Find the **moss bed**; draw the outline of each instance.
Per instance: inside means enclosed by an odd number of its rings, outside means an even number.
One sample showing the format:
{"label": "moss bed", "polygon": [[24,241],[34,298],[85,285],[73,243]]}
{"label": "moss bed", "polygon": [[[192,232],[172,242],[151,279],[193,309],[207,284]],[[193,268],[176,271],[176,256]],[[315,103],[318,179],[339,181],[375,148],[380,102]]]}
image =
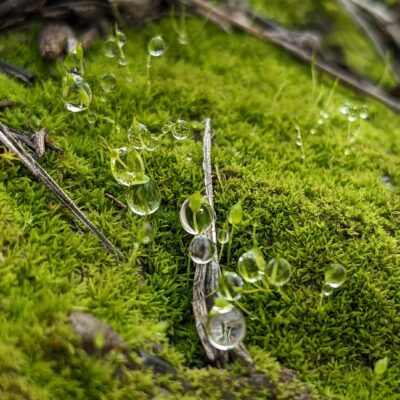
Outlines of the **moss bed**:
{"label": "moss bed", "polygon": [[[98,239],[79,227],[53,196],[9,153],[0,154],[0,399],[328,399],[396,399],[400,390],[400,279],[398,242],[400,214],[400,134],[399,117],[381,104],[334,83],[332,79],[298,63],[277,48],[240,33],[226,34],[199,18],[187,21],[190,46],[180,46],[169,18],[128,33],[126,52],[133,81],[123,81],[124,69],[102,55],[101,40],[86,54],[87,78],[95,95],[93,109],[99,117],[95,124],[89,124],[85,113],[71,114],[62,107],[60,78],[55,68],[42,64],[35,45],[39,26],[0,36],[1,57],[37,73],[37,82],[30,89],[0,74],[0,97],[17,101],[17,106],[0,114],[0,121],[9,126],[29,130],[45,127],[51,140],[65,151],[63,156],[49,150],[40,162],[87,215],[128,257],[122,262],[104,250]],[[126,190],[113,181],[109,165],[109,148],[122,145],[133,113],[155,132],[174,117],[197,122],[211,117],[215,131],[213,154],[215,177],[215,204],[220,227],[230,207],[242,198],[245,218],[235,233],[230,266],[223,256],[222,267],[235,270],[237,257],[256,243],[267,258],[280,254],[293,265],[293,277],[281,294],[273,289],[247,294],[241,304],[250,311],[245,342],[263,378],[257,385],[248,378],[244,367],[236,363],[224,372],[207,366],[195,329],[191,306],[193,268],[188,271],[187,250],[190,238],[179,225],[178,210],[185,197],[203,188],[201,131],[184,141],[167,141],[154,152],[145,154],[146,165],[162,189],[162,205],[151,218],[156,240],[140,249],[137,263],[128,261],[141,219],[128,211],[119,209],[105,193],[125,201]],[[70,310],[86,310],[109,324],[134,348],[141,348],[164,358],[178,370],[180,381],[145,369],[115,373],[121,360],[114,352],[105,357],[93,357],[81,350],[67,318]],[[351,36],[347,42],[352,61],[378,79],[384,70],[362,37],[338,10],[325,6],[324,12],[336,16],[338,29],[330,40]],[[347,267],[348,278],[343,287],[319,305],[324,267],[331,262],[340,262]],[[338,109],[347,99],[358,105],[368,104],[369,118],[363,121],[356,142],[348,144],[347,122]],[[146,42],[156,34],[162,34],[170,47],[164,56],[153,61],[151,94],[146,94]],[[298,3],[288,0],[286,12],[277,0],[263,9],[287,23],[305,22],[313,12],[313,2],[304,2],[302,13],[291,14]],[[111,71],[119,77],[117,90],[105,96],[100,87],[100,75]],[[374,363],[387,355],[390,359],[387,372],[378,380],[373,377]],[[301,128],[305,160],[296,142],[296,124]],[[322,126],[317,124],[321,110],[331,115]],[[385,176],[395,187],[381,182]],[[317,125],[316,135],[309,133]]]}

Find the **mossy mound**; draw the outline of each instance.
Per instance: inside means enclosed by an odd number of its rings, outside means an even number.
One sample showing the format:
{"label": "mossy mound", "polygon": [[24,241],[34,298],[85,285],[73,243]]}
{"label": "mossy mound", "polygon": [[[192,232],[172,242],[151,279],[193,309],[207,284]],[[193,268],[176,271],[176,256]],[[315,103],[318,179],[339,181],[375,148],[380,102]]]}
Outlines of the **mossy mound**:
{"label": "mossy mound", "polygon": [[[1,114],[1,123],[17,128],[32,130],[46,127],[51,140],[65,150],[63,156],[48,150],[40,162],[98,227],[125,253],[127,261],[118,261],[104,250],[96,238],[79,228],[51,194],[8,154],[0,154],[0,249],[4,258],[0,264],[0,397],[6,399],[57,399],[236,398],[240,399],[289,398],[397,399],[399,391],[400,317],[398,313],[400,279],[398,242],[400,206],[399,198],[400,172],[398,116],[377,102],[362,97],[295,61],[276,48],[237,32],[228,36],[202,20],[188,20],[189,47],[179,45],[170,19],[129,34],[126,50],[133,81],[124,81],[125,69],[102,55],[100,40],[87,55],[87,78],[94,92],[93,110],[99,118],[95,124],[88,123],[86,113],[71,114],[62,107],[60,77],[52,68],[42,65],[35,48],[37,28],[0,37],[0,50],[4,58],[38,74],[37,82],[31,89],[0,75],[0,96],[17,101],[17,106]],[[171,118],[201,121],[210,116],[215,130],[213,153],[215,176],[215,203],[220,227],[230,207],[242,198],[246,221],[236,230],[229,267],[224,253],[222,266],[235,270],[237,257],[256,243],[267,258],[282,255],[293,265],[293,277],[282,293],[270,288],[245,295],[242,304],[249,312],[246,342],[264,379],[259,386],[250,380],[241,366],[235,364],[227,371],[201,368],[206,363],[196,334],[191,307],[192,268],[188,270],[187,251],[190,238],[179,225],[178,210],[185,197],[203,188],[201,131],[184,141],[167,140],[154,152],[145,154],[146,166],[160,186],[163,200],[160,210],[150,218],[155,231],[155,241],[141,248],[136,264],[129,261],[141,219],[115,205],[105,193],[124,201],[127,191],[112,179],[109,164],[109,148],[123,145],[133,113],[156,133]],[[105,358],[92,357],[81,351],[68,322],[68,313],[74,309],[86,310],[110,324],[130,345],[163,355],[189,383],[189,387],[147,370],[116,372],[120,361],[117,353]],[[324,268],[330,262],[340,262],[347,267],[348,279],[341,289],[319,304]],[[165,56],[153,61],[150,96],[146,94],[146,42],[160,32],[170,46]],[[349,125],[338,109],[348,99],[359,105],[367,103],[370,117],[359,125]],[[106,95],[100,89],[100,76],[111,71],[119,77],[117,90]],[[389,369],[378,382],[372,373],[375,361],[389,355]],[[322,124],[317,124],[322,110],[330,115]],[[302,145],[298,147],[296,126],[300,129]],[[279,365],[298,371],[300,379]],[[348,138],[357,130],[356,141]],[[380,73],[376,66],[371,75]]]}

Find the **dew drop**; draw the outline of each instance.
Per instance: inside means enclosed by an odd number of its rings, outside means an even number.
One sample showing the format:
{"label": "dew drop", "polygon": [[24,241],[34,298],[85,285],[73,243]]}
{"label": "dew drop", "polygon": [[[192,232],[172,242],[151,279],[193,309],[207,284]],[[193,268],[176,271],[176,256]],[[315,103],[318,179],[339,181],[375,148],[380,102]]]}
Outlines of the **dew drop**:
{"label": "dew drop", "polygon": [[237,300],[241,297],[241,293],[243,289],[244,283],[243,279],[237,274],[229,271],[224,271],[219,281],[218,288],[218,293],[224,298],[229,301]]}
{"label": "dew drop", "polygon": [[334,289],[333,287],[329,285],[325,282],[324,283],[322,287],[322,294],[327,297],[328,297],[333,293]]}
{"label": "dew drop", "polygon": [[291,273],[291,266],[288,261],[283,258],[272,258],[267,265],[265,269],[265,274],[271,283],[276,286],[282,286],[287,283],[290,279]]}
{"label": "dew drop", "polygon": [[162,37],[159,35],[154,37],[149,41],[148,46],[148,50],[149,54],[153,57],[157,57],[162,56],[166,49],[166,44]]}
{"label": "dew drop", "polygon": [[115,39],[119,46],[119,47],[123,47],[126,44],[127,40],[126,35],[121,31],[117,29],[115,33]]}
{"label": "dew drop", "polygon": [[262,274],[265,267],[265,262],[263,256],[257,249],[253,249],[247,252],[246,252],[239,258],[238,263],[238,271],[242,278],[247,282],[252,283],[256,282],[262,278]]}
{"label": "dew drop", "polygon": [[326,284],[332,287],[333,288],[337,288],[339,287],[345,282],[346,278],[346,270],[344,266],[340,264],[336,263],[332,264],[326,268],[325,273],[325,278]]}
{"label": "dew drop", "polygon": [[125,186],[130,186],[138,184],[146,183],[149,181],[149,177],[145,175],[143,161],[138,152],[132,148],[123,147],[111,150],[111,172],[118,183]]}
{"label": "dew drop", "polygon": [[303,143],[302,140],[297,139],[295,143],[297,145],[295,146],[302,147]]}
{"label": "dew drop", "polygon": [[83,79],[80,75],[71,73],[67,73],[63,79],[62,94],[64,105],[66,109],[72,112],[80,112],[86,110],[89,106],[91,102],[92,98],[92,93],[90,87]]}
{"label": "dew drop", "polygon": [[101,80],[101,86],[103,90],[107,93],[114,91],[116,87],[117,81],[117,80],[114,74],[110,73],[106,73],[102,75]]}
{"label": "dew drop", "polygon": [[360,112],[359,114],[360,118],[364,120],[369,118],[369,116],[368,109],[366,105],[365,105],[360,108]]}
{"label": "dew drop", "polygon": [[189,253],[193,261],[198,264],[206,264],[211,261],[215,254],[215,247],[212,241],[208,237],[204,235],[200,235],[193,238],[189,246]]}
{"label": "dew drop", "polygon": [[85,71],[85,65],[86,67],[85,61],[82,56],[79,55],[76,50],[71,51],[73,52],[68,53],[63,62],[63,66],[67,72],[68,73],[72,73],[80,75],[83,75]]}
{"label": "dew drop", "polygon": [[91,111],[90,110],[87,116],[87,120],[89,123],[90,124],[95,124],[98,118],[96,113],[95,113]]}
{"label": "dew drop", "polygon": [[228,229],[225,228],[221,228],[223,229],[218,230],[217,237],[217,239],[220,244],[224,244],[228,243],[230,236]]}
{"label": "dew drop", "polygon": [[161,194],[157,184],[152,180],[150,180],[146,183],[132,186],[129,190],[127,197],[127,202],[132,212],[136,214],[141,216],[145,215],[149,215],[157,211],[160,206],[161,200]]}
{"label": "dew drop", "polygon": [[120,52],[120,48],[114,37],[111,37],[107,39],[104,44],[104,55],[110,58],[113,58],[117,56]]}
{"label": "dew drop", "polygon": [[190,134],[190,125],[186,121],[179,119],[174,123],[173,123],[171,132],[175,139],[179,140],[183,140],[187,138]]}
{"label": "dew drop", "polygon": [[152,225],[148,222],[144,222],[141,226],[137,235],[137,241],[142,244],[149,244],[153,239],[153,230]]}
{"label": "dew drop", "polygon": [[233,308],[225,308],[217,311],[213,309],[209,315],[206,326],[206,330],[210,343],[216,348],[222,350],[227,350],[232,349],[240,345],[245,335],[246,327],[245,320],[242,314],[236,308],[232,307]]}
{"label": "dew drop", "polygon": [[193,154],[192,153],[188,153],[186,157],[186,160],[190,162],[191,161],[193,160]]}
{"label": "dew drop", "polygon": [[146,142],[150,136],[150,132],[146,125],[142,124],[143,123],[138,122],[136,118],[134,118],[132,123],[129,129],[128,130],[128,141],[131,142],[135,149],[140,150],[146,148]]}
{"label": "dew drop", "polygon": [[127,60],[125,56],[121,56],[118,60],[118,64],[122,66],[126,66],[127,64]]}
{"label": "dew drop", "polygon": [[315,135],[317,132],[318,131],[314,128],[313,127],[310,131],[311,136],[312,135]]}
{"label": "dew drop", "polygon": [[194,235],[198,235],[204,232],[211,226],[213,219],[213,212],[211,206],[204,200],[200,207],[198,211],[194,213],[190,206],[190,199],[186,199],[181,207],[179,216],[182,227],[189,233]]}

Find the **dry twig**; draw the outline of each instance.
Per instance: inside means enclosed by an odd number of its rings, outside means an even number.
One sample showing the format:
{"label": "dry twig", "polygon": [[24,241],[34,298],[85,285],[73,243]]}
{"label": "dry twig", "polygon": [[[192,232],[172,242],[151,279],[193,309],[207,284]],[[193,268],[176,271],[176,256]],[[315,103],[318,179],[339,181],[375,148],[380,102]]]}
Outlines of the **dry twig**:
{"label": "dry twig", "polygon": [[260,39],[274,44],[280,47],[301,61],[311,63],[321,70],[328,73],[349,86],[358,90],[378,100],[387,105],[397,112],[400,112],[400,103],[397,99],[368,80],[359,76],[350,70],[342,67],[326,60],[321,54],[316,54],[312,49],[299,47],[296,42],[289,41],[284,37],[289,35],[282,35],[282,26],[278,33],[273,29],[265,29],[258,26],[244,14],[239,18],[232,16],[222,8],[203,0],[179,0],[183,3],[196,9],[201,10],[202,13],[207,12],[222,21],[238,28]]}
{"label": "dry twig", "polygon": [[[217,256],[218,252],[216,249],[214,257],[211,262],[206,265],[195,264],[195,274],[193,286],[193,308],[196,324],[196,328],[204,349],[209,360],[216,365],[223,368],[229,361],[229,355],[231,354],[243,360],[248,365],[252,367],[253,363],[243,344],[237,349],[229,351],[221,351],[212,346],[208,339],[205,328],[209,312],[212,306],[212,294],[216,291],[221,272]],[[211,119],[205,120],[205,127],[203,141],[203,166],[206,195],[208,202],[214,211],[214,201],[212,179],[212,169],[211,154],[212,140]],[[216,248],[216,232],[215,215],[210,229],[206,233]]]}
{"label": "dry twig", "polygon": [[66,208],[94,234],[98,237],[104,246],[118,256],[123,258],[122,254],[107,238],[85,215],[75,204],[47,172],[21,144],[14,137],[12,133],[4,125],[0,123],[0,143],[6,147],[10,151],[16,154],[23,164],[57,197]]}

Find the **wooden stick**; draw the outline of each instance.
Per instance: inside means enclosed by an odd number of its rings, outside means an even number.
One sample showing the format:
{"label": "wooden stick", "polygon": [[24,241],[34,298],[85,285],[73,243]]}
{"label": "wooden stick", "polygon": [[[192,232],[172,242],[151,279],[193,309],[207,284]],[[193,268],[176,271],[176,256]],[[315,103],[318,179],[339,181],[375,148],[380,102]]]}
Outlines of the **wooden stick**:
{"label": "wooden stick", "polygon": [[220,7],[211,4],[203,0],[179,0],[189,6],[208,12],[212,15],[262,40],[270,42],[282,48],[300,61],[312,63],[321,70],[328,73],[349,86],[358,90],[380,101],[390,107],[396,112],[400,112],[400,103],[397,99],[378,87],[368,80],[358,76],[352,72],[325,60],[319,55],[315,55],[312,50],[300,48],[284,39],[281,34],[277,34],[272,30],[263,29],[253,24],[251,20],[243,16],[239,19],[233,17],[227,13]]}
{"label": "wooden stick", "polygon": [[236,349],[228,351],[221,351],[212,346],[208,339],[205,327],[209,312],[213,304],[212,294],[216,291],[221,273],[218,258],[216,227],[216,217],[214,209],[214,200],[212,178],[212,164],[211,157],[212,139],[211,120],[206,118],[203,142],[203,166],[206,195],[208,202],[213,209],[214,217],[210,228],[206,233],[209,239],[211,239],[215,247],[215,254],[212,260],[206,265],[195,264],[195,274],[193,286],[193,308],[196,324],[196,328],[204,349],[209,360],[219,367],[225,367],[229,362],[231,354],[243,360],[246,365],[251,366],[253,365],[252,359],[243,345]]}
{"label": "wooden stick", "polygon": [[118,257],[123,258],[122,254],[107,238],[85,215],[75,204],[70,198],[53,179],[44,168],[40,166],[30,153],[26,151],[22,145],[17,141],[16,141],[11,133],[4,125],[0,123],[0,143],[2,144],[11,151],[15,153],[24,165],[57,197],[66,208],[94,234],[98,237],[104,246],[118,256]]}

